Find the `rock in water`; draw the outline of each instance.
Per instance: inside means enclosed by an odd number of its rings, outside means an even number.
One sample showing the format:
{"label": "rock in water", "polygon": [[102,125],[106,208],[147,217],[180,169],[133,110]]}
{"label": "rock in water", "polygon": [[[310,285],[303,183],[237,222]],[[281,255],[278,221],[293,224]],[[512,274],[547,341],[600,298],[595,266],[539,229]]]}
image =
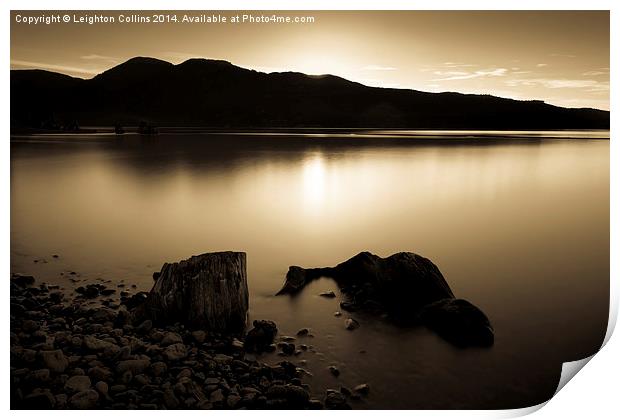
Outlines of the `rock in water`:
{"label": "rock in water", "polygon": [[362,307],[367,300],[377,300],[383,302],[387,309],[408,311],[412,307],[420,307],[440,299],[454,297],[452,290],[435,264],[428,259],[411,252],[400,252],[386,258],[382,258],[369,252],[363,252],[335,267],[306,269],[298,267],[291,267],[286,277],[286,282],[278,294],[299,292],[304,286],[313,280],[323,276],[333,278],[343,291],[355,291],[355,302]]}
{"label": "rock in water", "polygon": [[143,306],[137,311],[147,318],[159,323],[168,323],[181,322],[189,326],[198,327],[211,331],[230,332],[242,331],[245,327],[248,309],[248,293],[246,267],[246,254],[242,252],[218,252],[201,254],[176,263],[165,263]]}
{"label": "rock in water", "polygon": [[334,267],[305,269],[296,266],[290,267],[284,285],[278,294],[291,294],[299,292],[306,284],[322,276],[333,278],[344,292],[352,298],[352,303],[361,308],[373,305],[377,302],[381,302],[387,311],[402,318],[415,313],[423,306],[441,299],[454,297],[452,291],[438,268],[428,259],[414,253],[402,252],[394,254],[386,258],[382,258],[369,252],[363,252]]}
{"label": "rock in water", "polygon": [[[310,282],[321,277],[331,277],[336,281],[346,299],[339,305],[346,311],[364,310],[371,313],[388,313],[392,319],[400,323],[411,323],[422,322],[448,341],[460,346],[487,346],[493,344],[493,330],[487,316],[474,305],[462,299],[456,299],[452,291],[437,266],[428,259],[414,253],[402,252],[383,258],[368,252],[363,252],[334,267],[305,269],[297,266],[290,266],[285,283],[277,295],[299,293]],[[349,323],[347,329],[354,329],[353,324]]]}
{"label": "rock in water", "polygon": [[422,322],[429,328],[433,330],[446,340],[460,347],[473,346],[491,346],[494,342],[494,334],[493,329],[486,315],[478,308],[469,302],[463,299],[444,299],[426,306],[422,309],[420,317]]}
{"label": "rock in water", "polygon": [[349,318],[345,320],[345,328],[348,330],[353,330],[359,328],[360,325],[359,322],[352,318]]}
{"label": "rock in water", "polygon": [[254,353],[260,353],[266,351],[273,342],[278,330],[276,325],[273,321],[265,320],[253,320],[253,327],[247,334],[245,338],[244,345],[246,351]]}

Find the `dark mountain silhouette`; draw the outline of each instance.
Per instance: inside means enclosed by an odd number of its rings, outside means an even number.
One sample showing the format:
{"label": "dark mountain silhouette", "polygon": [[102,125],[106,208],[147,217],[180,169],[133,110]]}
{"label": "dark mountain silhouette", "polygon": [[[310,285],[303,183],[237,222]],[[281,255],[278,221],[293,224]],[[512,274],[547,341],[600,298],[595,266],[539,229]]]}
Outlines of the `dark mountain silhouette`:
{"label": "dark mountain silhouette", "polygon": [[573,109],[558,107],[539,101],[520,101],[491,96],[454,93],[429,93],[413,90],[369,87],[331,75],[313,76],[294,72],[264,73],[235,66],[223,60],[191,59],[177,65],[151,58],[136,57],[87,80],[41,70],[11,70],[11,124],[13,128],[24,127],[39,128],[63,126],[68,121],[78,122],[82,125],[137,125],[140,120],[163,126],[259,127],[343,127],[505,129],[564,129],[609,128],[609,112],[587,108]]}

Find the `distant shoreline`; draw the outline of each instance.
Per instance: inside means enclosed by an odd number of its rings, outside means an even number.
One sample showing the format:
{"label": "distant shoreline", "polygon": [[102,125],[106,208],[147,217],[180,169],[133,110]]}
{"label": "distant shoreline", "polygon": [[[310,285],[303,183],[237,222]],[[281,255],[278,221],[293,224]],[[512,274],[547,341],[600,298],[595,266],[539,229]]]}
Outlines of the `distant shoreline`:
{"label": "distant shoreline", "polygon": [[610,140],[610,130],[606,129],[516,129],[502,130],[480,129],[437,129],[369,128],[341,128],[285,127],[249,128],[182,127],[172,126],[158,127],[158,134],[140,134],[137,127],[124,127],[125,132],[121,134],[115,134],[115,127],[109,126],[88,126],[73,131],[51,130],[24,128],[11,128],[11,137],[28,136],[72,136],[95,135],[109,135],[121,138],[125,136],[141,136],[145,137],[163,135],[210,135],[292,137],[342,137],[353,139],[386,138],[435,139],[441,138],[470,139],[478,138],[493,139],[497,137],[515,139],[575,139]]}

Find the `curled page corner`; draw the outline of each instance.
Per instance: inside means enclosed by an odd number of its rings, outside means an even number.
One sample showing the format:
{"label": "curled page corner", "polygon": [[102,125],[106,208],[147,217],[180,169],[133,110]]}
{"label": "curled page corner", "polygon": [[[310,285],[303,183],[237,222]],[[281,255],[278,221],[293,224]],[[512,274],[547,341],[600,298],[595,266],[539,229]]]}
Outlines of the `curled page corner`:
{"label": "curled page corner", "polygon": [[522,417],[533,413],[541,409],[576,375],[596,354],[597,353],[582,359],[563,363],[560,377],[558,385],[552,397],[549,399],[539,404],[528,407],[510,410],[507,411],[505,416],[500,416],[500,418],[511,418]]}
{"label": "curled page corner", "polygon": [[554,397],[584,366],[597,354],[595,353],[583,359],[563,363],[561,373],[560,379],[557,387],[554,393]]}

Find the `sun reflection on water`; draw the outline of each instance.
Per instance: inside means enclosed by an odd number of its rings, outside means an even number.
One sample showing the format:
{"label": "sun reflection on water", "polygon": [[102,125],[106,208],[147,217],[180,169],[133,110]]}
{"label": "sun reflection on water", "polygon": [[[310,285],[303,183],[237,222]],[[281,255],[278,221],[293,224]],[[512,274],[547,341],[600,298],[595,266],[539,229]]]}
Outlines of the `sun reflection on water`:
{"label": "sun reflection on water", "polygon": [[314,211],[324,204],[326,195],[326,190],[327,170],[324,157],[322,153],[318,153],[310,156],[303,162],[303,168],[302,172],[303,176],[303,199],[305,207]]}

